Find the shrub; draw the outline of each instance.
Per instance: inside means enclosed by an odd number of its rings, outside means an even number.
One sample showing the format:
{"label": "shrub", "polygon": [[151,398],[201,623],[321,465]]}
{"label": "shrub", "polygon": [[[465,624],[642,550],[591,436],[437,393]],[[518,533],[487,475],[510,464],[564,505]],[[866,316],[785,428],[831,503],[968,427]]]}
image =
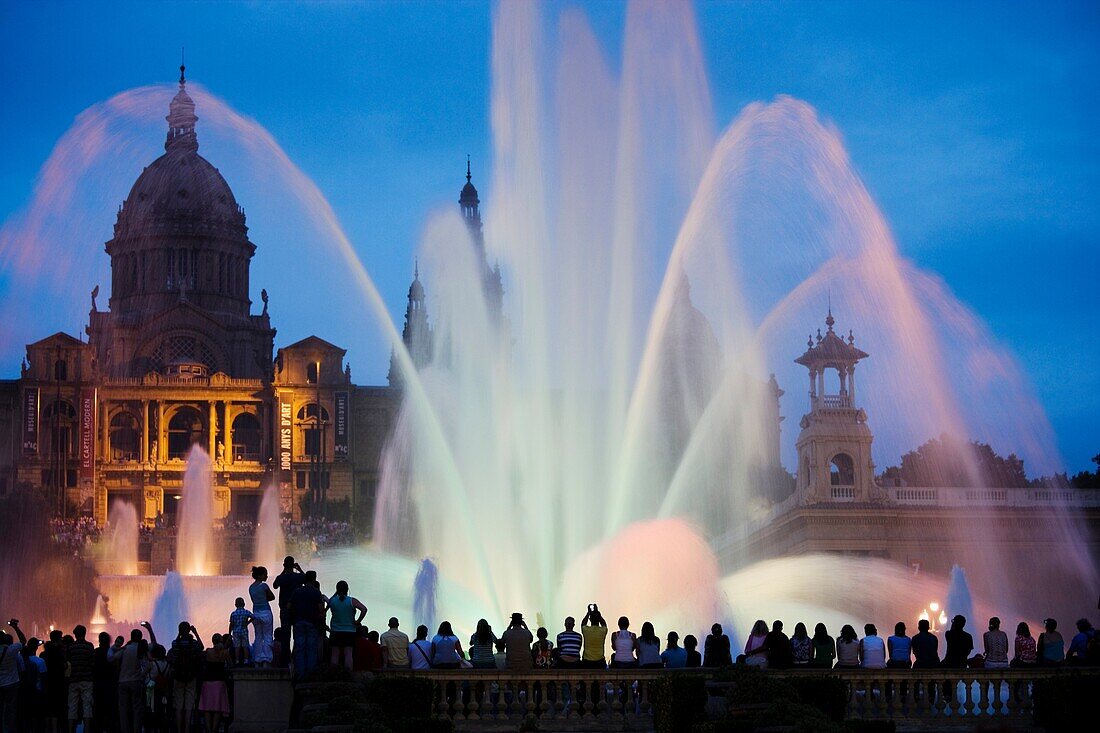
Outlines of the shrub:
{"label": "shrub", "polygon": [[844,725],[844,730],[848,733],[895,733],[897,727],[895,721],[885,720],[875,720],[853,719],[848,721]]}
{"label": "shrub", "polygon": [[800,701],[817,709],[834,722],[842,722],[845,718],[848,700],[848,690],[847,683],[838,677],[822,675],[813,677],[796,677],[786,680],[796,692]]}
{"label": "shrub", "polygon": [[1087,730],[1094,726],[1096,720],[1095,705],[1096,691],[1100,689],[1100,674],[1094,673],[1069,674],[1035,679],[1033,690],[1034,702],[1034,718],[1037,725],[1050,732]]}
{"label": "shrub", "polygon": [[706,678],[701,675],[675,673],[663,676],[650,684],[650,700],[653,707],[656,733],[675,733],[691,730],[693,724],[704,719],[704,711],[707,699]]}
{"label": "shrub", "polygon": [[394,728],[399,721],[415,720],[421,723],[427,724],[426,719],[431,718],[434,687],[432,681],[423,678],[409,677],[376,677],[368,684],[367,699],[378,707],[382,720]]}

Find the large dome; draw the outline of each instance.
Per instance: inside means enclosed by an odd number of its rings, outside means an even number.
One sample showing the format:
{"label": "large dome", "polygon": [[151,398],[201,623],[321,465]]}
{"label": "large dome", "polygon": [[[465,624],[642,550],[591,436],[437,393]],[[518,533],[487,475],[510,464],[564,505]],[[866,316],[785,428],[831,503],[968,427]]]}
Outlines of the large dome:
{"label": "large dome", "polygon": [[136,234],[144,232],[151,233],[163,226],[181,226],[185,224],[208,227],[224,227],[243,234],[245,217],[225,179],[215,167],[195,151],[175,148],[168,151],[145,168],[134,184],[119,215],[119,225]]}
{"label": "large dome", "polygon": [[145,168],[134,184],[119,213],[115,229],[115,241],[150,234],[200,234],[245,237],[247,230],[243,211],[238,205],[231,189],[218,170],[198,153],[198,143],[195,131],[195,104],[187,93],[181,67],[180,87],[169,107],[169,129],[165,146],[166,152]]}

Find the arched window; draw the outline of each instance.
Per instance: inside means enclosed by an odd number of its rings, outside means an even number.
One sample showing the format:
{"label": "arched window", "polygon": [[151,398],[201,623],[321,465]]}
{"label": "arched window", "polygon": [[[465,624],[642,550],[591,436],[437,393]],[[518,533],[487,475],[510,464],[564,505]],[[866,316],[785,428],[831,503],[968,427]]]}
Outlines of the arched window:
{"label": "arched window", "polygon": [[302,450],[300,455],[311,456],[320,456],[321,436],[321,430],[329,421],[329,415],[326,409],[320,407],[320,424],[318,420],[318,410],[319,406],[315,403],[309,403],[298,410],[297,415],[300,443]]}
{"label": "arched window", "polygon": [[171,418],[168,425],[168,459],[185,459],[192,446],[197,443],[201,445],[205,442],[205,436],[204,425],[201,413],[194,407],[185,406],[178,409]]}
{"label": "arched window", "polygon": [[130,461],[137,460],[139,456],[140,441],[139,422],[133,414],[126,412],[120,412],[111,419],[109,428],[110,452],[113,461]]}
{"label": "arched window", "polygon": [[45,446],[45,452],[48,456],[57,454],[71,456],[75,454],[76,445],[75,436],[77,414],[74,406],[68,402],[63,400],[51,402],[47,406],[45,412],[45,420],[42,426]]}
{"label": "arched window", "polygon": [[261,426],[256,416],[250,413],[242,413],[235,417],[232,424],[232,437],[233,457],[234,461],[259,461],[261,457]]}
{"label": "arched window", "polygon": [[843,453],[839,453],[830,460],[830,475],[831,485],[836,486],[854,486],[854,463],[852,458],[847,454]]}

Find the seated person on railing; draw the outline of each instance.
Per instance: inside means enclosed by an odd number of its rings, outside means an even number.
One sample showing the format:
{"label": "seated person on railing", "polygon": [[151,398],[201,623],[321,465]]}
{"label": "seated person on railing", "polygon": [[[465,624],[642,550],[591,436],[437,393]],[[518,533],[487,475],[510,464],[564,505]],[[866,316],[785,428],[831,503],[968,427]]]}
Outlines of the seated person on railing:
{"label": "seated person on railing", "polygon": [[637,667],[638,663],[635,654],[637,647],[637,637],[629,628],[629,620],[625,615],[618,619],[618,630],[611,634],[611,643],[613,651],[610,668],[630,668]]}
{"label": "seated person on railing", "polygon": [[1064,648],[1064,640],[1057,628],[1057,621],[1051,617],[1044,621],[1045,631],[1039,635],[1037,647],[1038,666],[1061,666],[1065,659]]}
{"label": "seated person on railing", "polygon": [[715,623],[712,627],[710,635],[706,638],[704,643],[703,666],[710,668],[720,668],[732,665],[731,647],[729,637],[724,634],[721,624]]}
{"label": "seated person on railing", "polygon": [[427,640],[428,630],[427,626],[422,624],[417,627],[416,634],[416,639],[409,645],[408,652],[411,670],[427,670],[431,669],[431,657],[432,653],[431,642]]}
{"label": "seated person on railing", "polygon": [[972,636],[964,629],[966,621],[965,617],[957,614],[952,620],[951,627],[945,634],[946,649],[942,666],[952,668],[966,668],[970,655],[974,648]]}
{"label": "seated person on railing", "polygon": [[685,668],[687,664],[687,651],[678,645],[679,637],[678,633],[674,631],[670,631],[667,636],[667,643],[665,651],[661,653],[661,659],[664,667],[670,669],[678,669]]}
{"label": "seated person on railing", "polygon": [[887,668],[893,668],[908,669],[912,667],[912,641],[906,634],[906,625],[899,621],[895,626],[894,634],[887,639],[888,654]]}
{"label": "seated person on railing", "polygon": [[581,623],[581,631],[583,639],[583,651],[580,665],[584,668],[602,669],[606,668],[604,651],[607,633],[607,624],[595,603],[589,605],[588,610]]}
{"label": "seated person on railing", "polygon": [[498,640],[486,619],[478,619],[476,630],[469,640],[469,657],[474,669],[495,669],[494,655],[495,645]]}
{"label": "seated person on railing", "polygon": [[533,637],[520,612],[514,612],[512,616],[508,627],[502,635],[501,640],[505,643],[506,651],[506,664],[509,671],[523,672],[532,670],[533,660],[530,652],[533,641]]}
{"label": "seated person on railing", "polygon": [[1029,626],[1026,622],[1020,622],[1017,627],[1014,645],[1014,656],[1010,663],[1011,668],[1028,668],[1036,666],[1037,660],[1037,648],[1036,641],[1031,634]]}
{"label": "seated person on railing", "polygon": [[765,646],[767,650],[769,668],[776,669],[786,669],[791,667],[793,663],[790,640],[783,631],[783,622],[777,619],[773,624],[772,629],[765,637]]}
{"label": "seated person on railing", "polygon": [[886,649],[884,641],[877,634],[877,627],[873,624],[865,624],[865,636],[859,643],[860,666],[865,669],[886,669]]}
{"label": "seated person on railing", "polygon": [[1008,638],[1006,633],[1000,629],[1000,620],[997,616],[989,619],[989,630],[983,634],[984,658],[984,667],[989,668],[1009,668],[1008,649]]}
{"label": "seated person on railing", "polygon": [[642,624],[641,632],[637,639],[638,667],[643,668],[660,668],[664,666],[661,656],[660,641],[651,622],[647,621]]}
{"label": "seated person on railing", "polygon": [[842,628],[839,636],[836,641],[837,662],[835,666],[842,669],[854,669],[860,667],[859,650],[859,644],[855,630],[851,625],[845,624]]}
{"label": "seated person on railing", "polygon": [[698,643],[695,636],[690,634],[684,637],[684,647],[686,654],[686,668],[700,668],[702,664],[702,656],[697,650]]}
{"label": "seated person on railing", "polygon": [[792,662],[795,668],[801,668],[808,667],[812,658],[813,650],[813,644],[808,634],[807,628],[803,622],[797,622],[794,632],[790,639]]}
{"label": "seated person on railing", "polygon": [[765,620],[758,619],[754,624],[746,641],[743,655],[745,664],[753,667],[764,668],[768,667],[768,652],[766,644],[768,629]]}
{"label": "seated person on railing", "polygon": [[930,622],[926,619],[921,619],[918,623],[918,633],[912,637],[911,642],[914,660],[913,669],[925,669],[939,667],[941,662],[938,653],[938,638],[930,632]]}
{"label": "seated person on railing", "polygon": [[557,666],[564,668],[575,668],[580,666],[581,653],[583,642],[582,634],[574,630],[576,620],[570,615],[564,621],[564,631],[558,633],[556,638],[557,648]]}
{"label": "seated person on railing", "polygon": [[836,658],[836,645],[834,640],[829,634],[826,626],[822,622],[815,625],[815,632],[812,638],[812,656],[810,666],[818,668],[831,669]]}
{"label": "seated person on railing", "polygon": [[1078,633],[1072,638],[1066,658],[1068,664],[1076,666],[1092,666],[1100,664],[1100,637],[1097,637],[1097,632],[1086,618],[1080,618],[1076,624]]}
{"label": "seated person on railing", "polygon": [[438,629],[437,634],[431,641],[431,669],[459,669],[461,665],[461,660],[466,658],[458,637],[453,633],[450,621],[442,621]]}

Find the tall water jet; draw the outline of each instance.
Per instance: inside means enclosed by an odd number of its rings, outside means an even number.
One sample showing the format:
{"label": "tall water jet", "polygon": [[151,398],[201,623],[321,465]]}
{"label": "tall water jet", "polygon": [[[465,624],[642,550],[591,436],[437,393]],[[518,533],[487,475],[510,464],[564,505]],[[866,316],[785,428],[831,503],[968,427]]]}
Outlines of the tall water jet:
{"label": "tall water jet", "polygon": [[159,632],[165,640],[173,638],[178,623],[190,619],[188,598],[184,588],[182,577],[178,572],[169,571],[165,577],[163,587],[154,604],[151,622],[155,632]]}
{"label": "tall water jet", "polygon": [[213,529],[213,498],[211,464],[210,458],[200,446],[194,445],[188,454],[179,509],[178,520],[176,566],[179,573],[191,576],[203,576],[216,574]]}
{"label": "tall water jet", "polygon": [[111,505],[108,518],[109,528],[103,550],[104,555],[100,565],[112,574],[125,575],[136,575],[138,571],[138,545],[139,533],[137,511],[132,503],[119,500]]}
{"label": "tall water jet", "polygon": [[945,611],[947,615],[949,624],[956,615],[963,615],[972,628],[981,628],[975,624],[973,601],[964,569],[956,563],[951,569],[946,596]]}
{"label": "tall water jet", "polygon": [[282,515],[280,503],[280,493],[278,485],[272,484],[265,489],[259,510],[258,521],[254,538],[254,558],[256,563],[271,568],[280,567],[281,562],[286,553],[285,541],[282,524]]}
{"label": "tall water jet", "polygon": [[438,579],[438,572],[435,563],[429,558],[424,558],[420,564],[413,585],[413,601],[412,610],[417,620],[426,625],[430,629],[434,628],[437,612],[436,599]]}

